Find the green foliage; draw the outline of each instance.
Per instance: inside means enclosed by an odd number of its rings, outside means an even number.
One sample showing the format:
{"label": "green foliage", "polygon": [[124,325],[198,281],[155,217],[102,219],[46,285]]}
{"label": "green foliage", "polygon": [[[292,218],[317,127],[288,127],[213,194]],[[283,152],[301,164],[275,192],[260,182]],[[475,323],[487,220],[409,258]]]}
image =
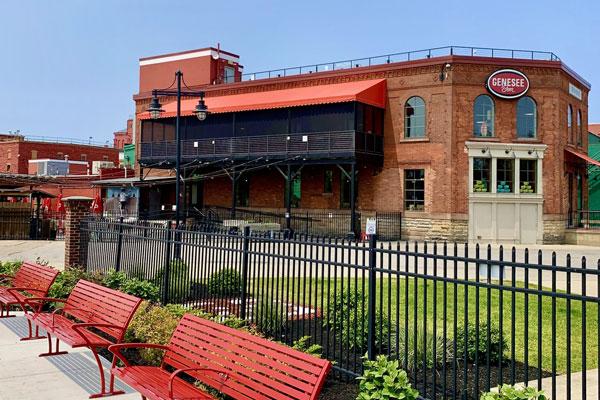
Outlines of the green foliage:
{"label": "green foliage", "polygon": [[[488,348],[487,332],[488,326],[486,322],[482,322],[478,326],[473,323],[467,324],[467,334],[466,336],[464,326],[458,329],[456,340],[457,350],[457,357],[461,357],[464,354],[465,342],[467,350],[467,362],[475,362],[476,355],[480,363],[487,360],[487,354],[489,350],[490,363],[495,364],[504,360],[504,353],[507,349],[508,345],[505,337],[501,337],[500,329],[494,324],[490,325],[490,340]],[[479,339],[477,342],[476,331],[479,330]]]}
{"label": "green foliage", "polygon": [[51,287],[48,296],[50,297],[63,299],[67,298],[79,280],[83,279],[97,283],[101,283],[100,277],[89,273],[80,268],[72,267],[68,267],[59,274]]}
{"label": "green foliage", "polygon": [[[14,276],[23,263],[21,262],[23,261],[12,261],[10,262],[0,262],[0,274]],[[0,278],[0,286],[2,286],[2,284],[7,282],[7,280],[4,280]]]}
{"label": "green foliage", "polygon": [[322,358],[323,347],[317,344],[310,344],[311,336],[304,336],[293,342],[292,347],[295,349],[311,355],[318,358]]}
{"label": "green foliage", "polygon": [[482,394],[480,400],[546,400],[547,398],[544,392],[536,390],[534,387],[513,386],[509,385],[502,385],[497,392],[490,392]]}
{"label": "green foliage", "polygon": [[406,372],[400,369],[398,361],[389,361],[386,356],[380,354],[375,361],[364,361],[364,372],[362,376],[357,378],[360,382],[360,389],[357,400],[364,400],[379,399],[383,400],[394,399],[417,400],[418,391],[412,388]]}
{"label": "green foliage", "polygon": [[160,288],[151,282],[135,278],[126,280],[118,289],[123,292],[140,298],[146,300],[153,302],[158,302],[160,298]]}
{"label": "green foliage", "polygon": [[122,272],[118,272],[114,270],[110,270],[109,272],[104,275],[102,282],[103,285],[109,288],[114,289],[120,289],[127,280],[128,279],[126,274]]}
{"label": "green foliage", "polygon": [[[173,260],[170,264],[168,298],[172,301],[183,301],[188,297],[190,290],[191,283],[190,279],[188,266],[181,260]],[[155,277],[153,283],[162,288],[165,271],[163,267]]]}
{"label": "green foliage", "polygon": [[[409,330],[406,336],[404,332],[400,332],[398,336],[398,352],[397,356],[403,366],[410,371],[418,370],[423,368],[424,361],[427,368],[432,368],[435,366],[441,366],[444,360],[444,353],[446,353],[446,360],[452,359],[452,350],[451,340],[447,339],[445,347],[443,336],[439,335],[435,335],[431,332],[424,333],[423,327],[421,324],[417,329],[416,336],[414,330]],[[395,344],[395,339],[391,339],[392,344]],[[435,347],[435,358],[433,353]],[[403,365],[406,360],[406,366]]]}
{"label": "green foliage", "polygon": [[[353,349],[360,351],[366,350],[368,342],[368,306],[367,297],[359,287],[351,287],[337,293],[330,305],[324,311],[324,325],[337,335],[339,340],[341,340],[344,348]],[[376,309],[375,318],[375,325],[377,328],[375,334],[375,340],[377,349],[382,350],[386,349],[389,337],[394,334],[388,316]]]}
{"label": "green foliage", "polygon": [[255,304],[253,315],[257,330],[267,336],[274,336],[282,332],[286,324],[287,318],[287,311],[284,305],[278,302],[272,301],[266,298],[263,298]]}
{"label": "green foliage", "polygon": [[223,268],[213,274],[210,278],[208,289],[209,294],[219,296],[237,296],[241,295],[242,279],[238,270],[234,268]]}
{"label": "green foliage", "polygon": [[[178,323],[180,318],[173,314],[168,308],[144,302],[141,306],[131,322],[127,331],[126,340],[132,342],[152,343],[166,345],[169,341]],[[140,349],[140,355],[143,361],[149,365],[158,366],[162,361],[163,351],[155,349]]]}

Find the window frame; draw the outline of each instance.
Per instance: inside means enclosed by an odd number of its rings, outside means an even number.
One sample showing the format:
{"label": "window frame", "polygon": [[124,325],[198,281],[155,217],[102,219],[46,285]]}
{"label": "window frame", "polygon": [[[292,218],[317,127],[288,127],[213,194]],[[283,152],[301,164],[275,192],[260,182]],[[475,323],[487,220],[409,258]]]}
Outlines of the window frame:
{"label": "window frame", "polygon": [[[538,118],[537,103],[533,97],[527,96],[523,96],[517,101],[516,108],[516,120],[517,138],[522,139],[537,139],[537,124]],[[533,136],[529,136],[526,131],[525,133],[519,131],[519,122],[522,117],[526,122],[529,116],[533,121]],[[520,114],[519,109],[520,105],[526,101],[530,101],[533,108],[531,117],[526,114]],[[527,123],[525,127],[527,129]]]}
{"label": "window frame", "polygon": [[[492,158],[488,157],[473,157],[472,177],[472,181],[470,182],[472,193],[492,193],[492,184],[493,172]],[[485,186],[485,190],[476,190],[475,185],[477,181],[486,182]],[[476,168],[477,160],[484,160],[487,164],[487,168]],[[487,171],[487,179],[478,179],[476,176],[476,171],[483,173],[483,171]]]}
{"label": "window frame", "polygon": [[[472,118],[473,124],[472,128],[472,133],[473,137],[482,138],[495,137],[495,103],[494,99],[490,96],[486,94],[480,94],[474,99],[473,104],[472,111],[473,113]],[[479,124],[483,124],[484,121],[478,121],[477,118],[479,116],[486,116],[486,111],[484,108],[483,112],[478,114],[477,111],[478,101],[483,99],[489,100],[491,108],[491,117],[488,122],[487,116],[485,120],[487,134],[483,136],[482,127],[484,125],[480,125],[479,130],[477,129]]]}
{"label": "window frame", "polygon": [[[537,173],[538,164],[537,159],[521,158],[519,161],[519,194],[537,194],[539,189]],[[523,182],[533,183],[533,185],[529,185],[532,187],[532,192],[523,192]],[[533,166],[533,169],[523,168],[523,165],[527,163],[531,163]],[[533,178],[533,180],[529,179],[523,179],[524,173],[528,176]]]}
{"label": "window frame", "polygon": [[576,121],[577,125],[577,146],[583,146],[583,119],[581,109],[578,109],[577,113],[577,117]]}
{"label": "window frame", "polygon": [[333,194],[333,178],[334,174],[332,169],[325,169],[323,172],[323,194]]}
{"label": "window frame", "polygon": [[571,104],[568,104],[567,117],[567,127],[568,143],[574,143],[573,136],[573,108]]}
{"label": "window frame", "polygon": [[[406,211],[425,212],[426,182],[425,183],[426,176],[425,169],[421,168],[411,168],[407,169],[404,169],[403,191],[404,199],[403,209]],[[409,173],[418,172],[419,178],[409,177]],[[407,197],[409,192],[413,194],[411,200]],[[422,189],[416,187],[418,183],[422,183]],[[409,189],[409,181],[413,185]],[[422,198],[417,198],[420,192]]]}
{"label": "window frame", "polygon": [[[427,109],[425,100],[419,96],[410,96],[406,101],[403,108],[404,116],[404,139],[410,140],[411,139],[421,139],[426,138],[427,134]],[[414,126],[408,123],[411,119],[417,121],[418,121],[418,118],[422,118],[422,125],[415,124]],[[417,105],[409,104],[412,100],[419,101],[423,104]],[[410,107],[413,111],[413,116],[409,116],[407,111]],[[420,117],[416,114],[418,110],[422,110],[422,113]],[[422,133],[416,132],[413,134],[412,132],[419,129],[422,129]]]}

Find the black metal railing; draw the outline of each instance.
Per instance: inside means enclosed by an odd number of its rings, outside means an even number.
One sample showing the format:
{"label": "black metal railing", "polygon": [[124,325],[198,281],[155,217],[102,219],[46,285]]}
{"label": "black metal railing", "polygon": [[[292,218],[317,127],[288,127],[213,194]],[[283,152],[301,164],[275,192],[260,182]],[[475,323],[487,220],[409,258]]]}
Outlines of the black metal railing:
{"label": "black metal railing", "polygon": [[454,46],[441,47],[395,53],[371,57],[344,60],[339,61],[262,71],[242,74],[241,81],[248,81],[314,73],[387,64],[399,62],[403,62],[426,59],[437,57],[453,55],[532,60],[555,61],[560,61],[559,57],[552,52],[540,51],[511,49],[480,47]]}
{"label": "black metal railing", "polygon": [[567,227],[574,229],[581,229],[600,230],[600,210],[578,210],[570,212],[567,222]]}
{"label": "black metal railing", "polygon": [[525,249],[439,243],[378,243],[373,236],[368,243],[303,236],[288,241],[277,235],[256,235],[246,228],[242,233],[207,232],[98,220],[85,220],[82,225],[81,253],[88,271],[105,271],[116,268],[129,275],[161,284],[163,303],[177,303],[223,315],[235,315],[246,320],[268,336],[286,343],[308,335],[311,343],[323,346],[323,356],[335,362],[335,376],[351,378],[361,373],[362,357],[366,352],[370,358],[382,353],[398,360],[424,399],[478,399],[481,392],[501,384],[522,382],[545,389],[551,399],[600,395],[598,387],[587,387],[588,379],[597,383],[600,346],[598,332],[600,316],[600,261],[574,258],[566,254],[531,252]]}
{"label": "black metal railing", "polygon": [[[300,156],[314,158],[330,158],[342,156],[353,156],[357,153],[362,153],[383,155],[383,136],[359,133],[352,131],[344,131],[342,132],[325,132],[321,133],[268,135],[241,137],[195,139],[183,140],[181,148],[182,158],[186,160],[203,159],[269,157],[288,157]],[[157,160],[173,160],[176,154],[176,141],[141,142],[140,158],[144,159]]]}

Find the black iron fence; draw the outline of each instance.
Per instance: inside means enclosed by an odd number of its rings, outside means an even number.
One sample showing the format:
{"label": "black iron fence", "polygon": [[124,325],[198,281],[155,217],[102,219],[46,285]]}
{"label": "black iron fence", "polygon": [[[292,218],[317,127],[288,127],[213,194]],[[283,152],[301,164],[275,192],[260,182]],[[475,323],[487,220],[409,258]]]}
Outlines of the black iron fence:
{"label": "black iron fence", "polygon": [[567,228],[582,229],[600,229],[600,210],[577,210],[569,213],[567,224]]}
{"label": "black iron fence", "polygon": [[[292,209],[290,216],[290,228],[294,233],[315,236],[324,236],[346,238],[351,231],[351,212],[347,210],[302,210]],[[197,220],[203,220],[219,223],[233,219],[254,223],[277,224],[280,230],[286,229],[286,217],[285,212],[260,210],[254,209],[237,208],[234,214],[230,208],[215,206],[209,206],[190,215],[195,216]],[[365,212],[357,211],[354,232],[360,233],[364,231],[367,218],[375,218],[377,226],[378,237],[385,241],[401,239],[402,212]]]}
{"label": "black iron fence", "polygon": [[13,214],[0,213],[0,240],[64,240],[64,223],[65,213],[46,213],[37,215],[29,209],[22,210],[16,210]]}
{"label": "black iron fence", "polygon": [[301,337],[310,336],[310,342],[323,346],[323,356],[335,362],[337,377],[350,378],[360,373],[363,355],[385,354],[398,360],[425,399],[477,399],[480,393],[500,384],[522,382],[545,389],[552,399],[600,394],[597,387],[588,389],[586,377],[598,382],[600,339],[598,332],[600,313],[598,290],[600,283],[600,261],[588,266],[586,258],[574,259],[567,255],[559,260],[559,255],[498,247],[433,243],[377,242],[373,236],[369,242],[355,242],[300,235],[288,241],[277,235],[257,235],[246,229],[238,234],[171,229],[146,222],[131,224],[102,220],[83,221],[81,249],[87,271],[106,271],[117,268],[130,276],[153,281],[160,286],[164,303],[178,303],[223,315],[236,314],[277,340],[289,343]]}

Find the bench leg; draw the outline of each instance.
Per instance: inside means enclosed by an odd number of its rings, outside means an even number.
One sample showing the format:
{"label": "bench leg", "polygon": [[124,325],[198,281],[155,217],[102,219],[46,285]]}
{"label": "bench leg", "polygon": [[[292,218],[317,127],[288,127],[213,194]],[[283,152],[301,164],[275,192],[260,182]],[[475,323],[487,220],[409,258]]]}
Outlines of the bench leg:
{"label": "bench leg", "polygon": [[41,335],[39,333],[39,328],[36,324],[35,329],[35,336],[33,336],[32,328],[32,324],[31,320],[27,319],[28,325],[28,336],[20,339],[22,341],[26,341],[33,340],[42,339],[45,337]]}
{"label": "bench leg", "polygon": [[15,317],[15,315],[11,315],[10,312],[10,307],[7,305],[2,304],[4,303],[0,303],[0,318],[8,318]]}
{"label": "bench leg", "polygon": [[[124,394],[125,392],[121,390],[115,390],[114,385],[114,376],[110,373],[110,381],[108,391],[106,391],[106,385],[104,369],[99,356],[96,348],[91,348],[92,351],[97,363],[99,369],[100,377],[101,392],[96,394],[91,395],[89,398],[92,399],[111,396],[116,395]],[[111,369],[115,367],[117,358],[113,356],[113,361],[111,367]]]}
{"label": "bench leg", "polygon": [[67,354],[69,353],[66,351],[59,351],[59,344],[60,342],[58,338],[56,338],[56,344],[54,352],[52,349],[52,341],[50,333],[47,333],[48,344],[49,346],[49,350],[47,353],[43,353],[38,356],[41,357],[45,357],[58,355]]}

